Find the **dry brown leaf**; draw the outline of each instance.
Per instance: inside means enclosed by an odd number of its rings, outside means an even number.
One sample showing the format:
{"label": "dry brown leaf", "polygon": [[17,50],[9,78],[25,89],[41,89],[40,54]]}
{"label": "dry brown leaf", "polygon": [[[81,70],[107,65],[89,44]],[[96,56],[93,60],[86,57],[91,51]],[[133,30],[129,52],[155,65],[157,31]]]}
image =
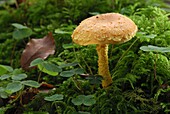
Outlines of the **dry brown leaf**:
{"label": "dry brown leaf", "polygon": [[26,2],[26,0],[16,0],[18,4],[20,4],[24,2]]}
{"label": "dry brown leaf", "polygon": [[29,69],[30,64],[34,59],[39,58],[45,59],[50,55],[54,54],[55,52],[55,41],[51,32],[48,35],[41,39],[32,39],[27,43],[26,47],[21,56],[21,67],[25,70]]}
{"label": "dry brown leaf", "polygon": [[51,84],[45,83],[47,82],[42,82],[40,87],[38,88],[41,89],[53,89],[55,86]]}
{"label": "dry brown leaf", "polygon": [[[40,91],[36,88],[28,88],[22,92],[19,98],[21,98],[17,100],[20,101],[18,102],[22,104],[21,105],[27,104],[33,100],[36,94],[37,95],[39,92]],[[18,95],[13,95],[9,97],[11,101],[12,100],[17,99],[18,97]]]}

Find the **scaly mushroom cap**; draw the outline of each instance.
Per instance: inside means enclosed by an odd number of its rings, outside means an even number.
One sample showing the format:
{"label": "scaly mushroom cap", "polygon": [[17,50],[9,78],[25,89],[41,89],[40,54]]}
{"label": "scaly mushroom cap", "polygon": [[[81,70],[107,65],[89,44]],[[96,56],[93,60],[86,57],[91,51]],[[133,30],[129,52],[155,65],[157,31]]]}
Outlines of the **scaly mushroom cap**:
{"label": "scaly mushroom cap", "polygon": [[107,14],[102,14],[94,16],[93,16],[82,21],[79,25],[74,31],[72,35],[72,41],[80,45],[99,44],[111,44],[122,43],[127,41],[131,39],[135,35],[137,31],[137,27],[133,21],[127,17],[117,13],[105,13]]}

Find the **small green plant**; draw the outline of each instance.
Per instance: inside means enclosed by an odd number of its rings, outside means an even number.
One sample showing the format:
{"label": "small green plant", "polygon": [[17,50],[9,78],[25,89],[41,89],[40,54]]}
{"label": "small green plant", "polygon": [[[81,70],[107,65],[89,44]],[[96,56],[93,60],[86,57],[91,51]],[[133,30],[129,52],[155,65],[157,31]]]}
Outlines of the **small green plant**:
{"label": "small green plant", "polygon": [[72,103],[75,105],[81,105],[90,106],[95,104],[96,102],[96,100],[95,100],[93,95],[86,95],[88,96],[84,95],[81,95],[77,96],[77,97],[72,99]]}
{"label": "small green plant", "polygon": [[[37,88],[41,85],[37,82],[33,80],[24,80],[27,78],[27,74],[21,72],[23,71],[20,69],[16,69],[12,70],[14,69],[9,66],[1,65],[0,64],[0,68],[4,68],[3,69],[2,71],[6,71],[7,72],[1,72],[0,81],[1,79],[2,83],[0,89],[0,97],[3,98],[7,98],[14,93],[21,91],[23,91],[26,85],[27,86]],[[19,98],[19,95],[18,96]]]}
{"label": "small green plant", "polygon": [[14,26],[16,28],[13,33],[14,34],[12,34],[14,39],[19,39],[20,40],[24,38],[29,37],[31,34],[32,36],[32,30],[26,26],[20,25],[22,24],[14,23],[11,25]]}
{"label": "small green plant", "polygon": [[38,68],[39,70],[52,76],[56,76],[60,75],[62,77],[70,77],[74,75],[76,75],[83,74],[84,72],[84,70],[80,68],[72,68],[70,71],[70,69],[63,71],[62,69],[66,68],[71,67],[77,66],[79,64],[76,62],[63,64],[61,62],[60,65],[57,65],[51,62],[44,61],[43,59],[39,58],[34,60],[31,62],[31,63],[30,67],[37,66],[38,66]]}
{"label": "small green plant", "polygon": [[[170,109],[169,99],[170,71],[170,56],[169,52],[170,36],[170,25],[168,9],[164,10],[164,8],[168,8],[168,4],[166,7],[162,0],[107,0],[29,0],[28,2],[20,4],[16,9],[14,2],[10,4],[4,2],[0,2],[0,53],[0,114],[10,114],[14,113],[33,114],[110,114],[128,114],[145,113],[152,114],[163,113],[168,114]],[[95,50],[95,46],[89,46],[83,47],[73,44],[71,40],[71,35],[74,29],[78,24],[82,20],[93,15],[104,13],[108,12],[117,12],[125,15],[131,18],[138,26],[138,33],[131,41],[120,45],[109,46],[109,62],[110,69],[114,83],[108,89],[102,89],[100,85],[102,78],[97,75],[97,54]],[[26,70],[21,69],[20,58],[27,41],[31,38],[41,38],[51,31],[53,40],[50,45],[55,43],[52,48],[50,48],[52,56],[46,56],[41,58],[39,55],[46,53],[37,52],[36,56],[31,56],[28,61],[23,60],[29,68]],[[45,45],[46,41],[40,48],[35,48],[34,51],[47,49]],[[32,50],[26,57],[29,55],[34,55]],[[48,85],[42,86],[44,81]],[[39,44],[39,40],[34,44]],[[28,65],[31,61],[32,63]]]}
{"label": "small green plant", "polygon": [[49,101],[55,101],[58,100],[56,101],[63,100],[63,95],[61,94],[55,94],[51,96],[49,96],[44,98],[44,100]]}
{"label": "small green plant", "polygon": [[170,47],[161,47],[149,45],[147,46],[141,46],[140,49],[144,51],[149,51],[160,52],[165,53],[166,52],[170,52]]}

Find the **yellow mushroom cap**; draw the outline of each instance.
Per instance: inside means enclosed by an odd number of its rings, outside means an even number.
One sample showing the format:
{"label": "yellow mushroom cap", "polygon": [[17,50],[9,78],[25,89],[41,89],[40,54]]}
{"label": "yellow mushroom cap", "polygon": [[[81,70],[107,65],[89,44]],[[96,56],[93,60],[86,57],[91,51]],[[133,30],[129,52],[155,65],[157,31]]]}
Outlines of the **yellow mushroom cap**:
{"label": "yellow mushroom cap", "polygon": [[73,42],[74,42],[80,45],[99,44],[111,44],[122,43],[127,41],[131,39],[135,35],[137,31],[137,27],[135,23],[129,18],[125,16],[118,13],[105,13],[107,14],[102,14],[90,17],[82,21],[76,28],[73,32],[72,37]]}

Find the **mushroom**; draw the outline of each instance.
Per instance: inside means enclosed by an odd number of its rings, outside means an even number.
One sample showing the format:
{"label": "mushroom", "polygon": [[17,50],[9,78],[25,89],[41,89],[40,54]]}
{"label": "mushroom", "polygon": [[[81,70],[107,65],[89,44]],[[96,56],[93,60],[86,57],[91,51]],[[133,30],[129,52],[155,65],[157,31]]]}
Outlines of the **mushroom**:
{"label": "mushroom", "polygon": [[96,48],[98,56],[98,74],[102,76],[103,78],[102,82],[102,86],[105,87],[109,86],[112,82],[112,78],[110,72],[109,73],[108,56],[108,45],[111,44],[116,44],[125,42],[131,39],[135,35],[137,31],[137,27],[133,21],[129,18],[125,16],[118,13],[104,13],[106,14],[102,14],[90,17],[82,21],[76,28],[73,32],[72,37],[73,42],[74,42],[80,45],[84,45],[95,44],[97,45]]}

